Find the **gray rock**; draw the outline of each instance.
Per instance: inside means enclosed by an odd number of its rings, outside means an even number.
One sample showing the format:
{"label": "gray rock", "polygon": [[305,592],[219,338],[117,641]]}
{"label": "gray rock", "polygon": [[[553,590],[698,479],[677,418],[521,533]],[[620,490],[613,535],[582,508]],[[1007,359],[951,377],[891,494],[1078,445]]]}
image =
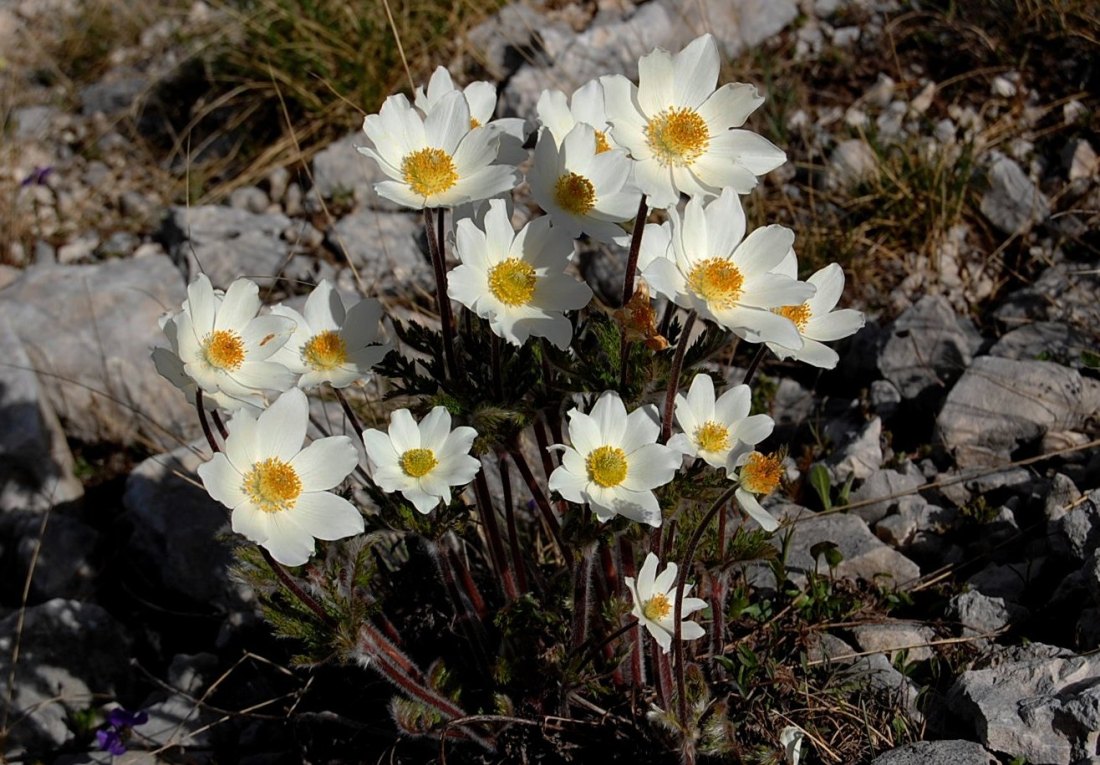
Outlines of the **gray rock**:
{"label": "gray rock", "polygon": [[163,342],[157,319],[167,308],[178,308],[186,296],[183,280],[167,256],[151,256],[64,267],[36,267],[26,270],[19,280],[0,292],[0,316],[4,316],[19,338],[43,387],[68,436],[92,443],[105,441],[130,444],[142,439],[156,444],[168,433],[185,433],[194,429],[192,411],[183,398],[157,374],[149,356],[151,346]]}
{"label": "gray rock", "polygon": [[134,565],[147,576],[164,587],[199,602],[213,602],[228,610],[238,610],[252,598],[250,589],[229,579],[227,569],[232,560],[231,549],[235,539],[222,537],[228,526],[229,510],[208,496],[196,474],[197,467],[208,458],[208,447],[202,442],[144,460],[128,477],[122,503],[135,530],[128,544]]}
{"label": "gray rock", "polygon": [[272,169],[267,175],[268,191],[268,195],[271,201],[276,204],[281,203],[286,192],[291,176],[289,170],[280,166]]}
{"label": "gray rock", "polygon": [[216,287],[225,287],[244,274],[261,285],[268,285],[289,260],[289,245],[280,237],[291,221],[282,214],[256,214],[230,207],[202,206],[190,208],[172,207],[161,232],[167,251],[181,267],[189,280],[200,272],[206,273]]}
{"label": "gray rock", "polygon": [[1050,205],[1048,199],[1032,182],[1016,162],[1006,157],[1000,157],[988,170],[989,188],[980,201],[980,211],[998,228],[1008,234],[1017,234],[1026,231],[1034,224],[1045,220],[1050,214]]}
{"label": "gray rock", "polygon": [[870,401],[872,410],[882,418],[888,419],[895,413],[902,400],[901,394],[893,384],[886,380],[876,380],[871,383],[870,390]]}
{"label": "gray rock", "polygon": [[52,122],[60,114],[56,107],[44,105],[33,105],[14,109],[10,112],[10,120],[14,128],[14,138],[21,140],[45,137],[49,130]]}
{"label": "gray rock", "polygon": [[959,740],[945,740],[943,741],[920,741],[905,745],[881,755],[872,761],[870,765],[997,765],[998,760],[982,746],[974,742]]}
{"label": "gray rock", "polygon": [[78,500],[83,496],[83,486],[74,474],[74,460],[57,417],[37,375],[34,371],[35,367],[4,311],[0,308],[0,356],[5,362],[0,368],[0,489],[0,513],[24,510],[37,511]]}
{"label": "gray rock", "polygon": [[1094,178],[1100,170],[1100,158],[1089,142],[1083,138],[1067,143],[1062,156],[1067,171],[1069,180],[1086,179]]}
{"label": "gray rock", "polygon": [[862,684],[881,695],[886,703],[902,711],[913,721],[919,723],[923,718],[917,707],[919,690],[913,682],[894,667],[886,656],[880,653],[861,657],[839,673],[838,677]]}
{"label": "gray rock", "polygon": [[965,487],[973,494],[980,495],[1006,488],[1018,493],[1026,493],[1033,481],[1033,476],[1029,471],[1023,468],[1010,468],[1005,470],[990,472],[983,471],[978,475],[964,482]]}
{"label": "gray rock", "polygon": [[812,662],[829,664],[843,662],[850,663],[858,651],[840,638],[830,633],[814,633],[807,637],[807,658]]}
{"label": "gray rock", "polygon": [[990,355],[1012,359],[1053,361],[1079,369],[1083,368],[1082,350],[1090,348],[1093,341],[1087,335],[1076,328],[1060,322],[1039,321],[1022,326],[1003,335],[989,351]]}
{"label": "gray rock", "polygon": [[956,462],[960,467],[1004,465],[1010,461],[1012,451],[1021,446],[1038,440],[1048,431],[1079,429],[1100,407],[1100,383],[1083,377],[1077,372],[1052,363],[1035,361],[1019,361],[988,356],[977,359],[951,391],[937,419],[936,427],[943,444],[954,453]]}
{"label": "gray rock", "polygon": [[935,634],[931,628],[918,623],[902,622],[890,622],[888,623],[860,625],[852,628],[852,633],[856,643],[862,651],[871,651],[887,655],[890,661],[894,662],[897,654],[904,650],[909,661],[925,661],[933,656],[932,648],[926,645],[935,639]]}
{"label": "gray rock", "polygon": [[835,479],[841,483],[852,477],[858,480],[866,479],[879,469],[883,460],[883,454],[881,442],[882,426],[880,417],[873,417],[870,421],[865,423],[861,429],[845,433],[827,434],[830,440],[838,441],[838,447],[828,459],[827,464],[832,468]]}
{"label": "gray rock", "polygon": [[1022,600],[1027,587],[1040,576],[1045,562],[1045,558],[1037,558],[1023,563],[1001,564],[991,563],[967,580],[967,584],[972,590],[993,598],[1003,599],[1007,602],[1018,603]]}
{"label": "gray rock", "polygon": [[478,59],[493,81],[504,82],[525,61],[535,61],[542,50],[539,31],[548,22],[532,7],[521,3],[504,5],[498,12],[469,31],[465,37],[470,49],[478,51]]}
{"label": "gray rock", "polygon": [[82,89],[79,94],[82,114],[89,116],[99,113],[109,116],[114,116],[129,109],[137,98],[144,93],[150,84],[145,76],[131,70],[117,70],[111,72],[103,79]]}
{"label": "gray rock", "polygon": [[946,613],[948,617],[962,624],[962,636],[988,635],[1000,631],[1027,618],[1029,614],[1027,608],[1008,602],[1003,598],[986,595],[976,591],[970,591],[951,597]]}
{"label": "gray rock", "polygon": [[364,283],[376,294],[399,292],[404,295],[417,288],[434,289],[434,276],[425,252],[420,245],[423,232],[423,223],[417,216],[404,213],[389,213],[370,210],[363,210],[344,217],[328,230],[327,237],[330,245],[354,265]]}
{"label": "gray rock", "polygon": [[1079,562],[1084,562],[1093,550],[1100,546],[1100,490],[1093,490],[1085,501],[1077,503],[1061,517],[1049,524],[1053,532],[1051,536],[1051,547],[1054,552],[1067,556]]}
{"label": "gray rock", "polygon": [[1100,658],[1093,656],[1075,656],[1064,650],[1033,644],[1023,651],[1002,651],[992,667],[964,672],[950,692],[948,702],[952,711],[973,724],[975,732],[988,749],[1024,759],[1036,765],[1069,765],[1095,752],[1099,726],[1094,723],[1100,699]]}
{"label": "gray rock", "polygon": [[799,426],[805,423],[812,413],[816,405],[817,401],[813,393],[794,380],[788,377],[783,377],[779,382],[771,405],[771,414],[777,426]]}
{"label": "gray rock", "polygon": [[[798,4],[793,0],[702,0],[698,6],[698,18],[706,19],[706,30],[714,34],[726,57],[732,58],[771,39],[794,21],[799,13]],[[673,12],[684,14],[683,6],[673,0],[663,0]],[[703,30],[692,30],[696,33]]]}
{"label": "gray rock", "polygon": [[927,295],[900,315],[888,335],[878,360],[879,369],[883,376],[897,388],[903,399],[916,399],[929,390],[944,391],[969,366],[980,341],[970,324],[957,318],[948,301],[941,296]]}
{"label": "gray rock", "polygon": [[100,242],[99,238],[94,232],[76,237],[58,248],[56,255],[58,264],[66,265],[91,260]]}
{"label": "gray rock", "polygon": [[924,483],[923,477],[914,467],[903,473],[890,469],[878,470],[869,476],[851,496],[852,504],[882,499],[853,509],[850,512],[861,517],[867,524],[872,524],[882,519],[900,504],[902,500],[915,494],[915,490]]}
{"label": "gray rock", "polygon": [[796,519],[789,547],[788,567],[794,573],[807,573],[816,570],[827,571],[826,563],[815,561],[810,551],[815,544],[827,541],[835,544],[844,558],[836,570],[838,576],[857,578],[903,586],[920,576],[920,570],[916,564],[875,537],[861,518],[852,514],[838,514],[818,515],[798,506],[788,506],[779,512],[783,517]]}
{"label": "gray rock", "polygon": [[861,139],[849,139],[839,143],[830,155],[825,173],[825,183],[830,188],[836,189],[845,188],[874,177],[878,171],[878,158],[868,143]]}
{"label": "gray rock", "polygon": [[995,317],[1010,328],[1037,321],[1062,322],[1091,337],[1100,322],[1100,301],[1096,300],[1096,295],[1100,294],[1100,262],[1089,263],[1060,262],[1045,270],[1032,284],[1009,295],[994,313]]}
{"label": "gray rock", "polygon": [[1044,499],[1044,514],[1049,524],[1058,521],[1070,511],[1072,507],[1082,495],[1073,480],[1064,474],[1059,473],[1054,475]]}
{"label": "gray rock", "polygon": [[955,508],[945,508],[922,501],[916,502],[904,502],[900,504],[896,513],[885,517],[874,524],[874,532],[879,539],[894,547],[901,548],[907,547],[915,541],[918,535],[942,535],[954,527],[958,520],[959,514]]}
{"label": "gray rock", "polygon": [[[130,674],[128,640],[121,626],[99,605],[58,599],[26,609],[19,638],[19,657],[10,693],[0,694],[0,705],[4,705],[9,726],[6,750],[8,756],[19,750],[54,749],[72,739],[73,733],[68,724],[71,715],[98,703],[98,699],[114,697],[123,690]],[[0,677],[9,678],[14,641],[20,628],[20,614],[15,613],[0,621]]]}
{"label": "gray rock", "polygon": [[328,202],[338,202],[341,207],[366,208],[395,211],[404,209],[399,205],[376,194],[374,190],[374,184],[388,179],[374,160],[359,153],[355,147],[369,145],[366,135],[360,130],[334,142],[314,156],[312,168],[314,186],[313,190]]}
{"label": "gray rock", "polygon": [[103,258],[112,257],[127,257],[134,253],[141,244],[140,238],[130,232],[120,231],[113,234],[98,247],[96,254]]}
{"label": "gray rock", "polygon": [[228,202],[231,207],[255,214],[264,214],[272,203],[266,192],[255,186],[247,186],[235,189],[229,194]]}

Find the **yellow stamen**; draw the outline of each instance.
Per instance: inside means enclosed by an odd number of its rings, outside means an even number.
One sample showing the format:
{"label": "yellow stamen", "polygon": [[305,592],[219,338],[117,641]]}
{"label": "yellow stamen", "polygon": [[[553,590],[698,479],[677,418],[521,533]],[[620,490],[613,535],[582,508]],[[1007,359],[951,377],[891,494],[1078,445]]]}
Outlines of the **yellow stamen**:
{"label": "yellow stamen", "polygon": [[490,293],[507,306],[520,306],[529,303],[535,290],[537,278],[534,268],[528,262],[515,258],[509,258],[488,269],[488,282]]}
{"label": "yellow stamen", "polygon": [[647,144],[660,164],[666,166],[685,166],[690,165],[705,152],[709,144],[709,129],[705,121],[695,110],[688,108],[665,109],[647,122],[645,129]]}
{"label": "yellow stamen", "polygon": [[638,286],[630,300],[621,308],[615,311],[614,318],[620,323],[629,339],[643,341],[650,350],[659,351],[668,348],[669,344],[666,338],[659,333],[657,325],[657,314],[651,303],[648,287],[644,282],[639,282]]}
{"label": "yellow stamen", "polygon": [[410,477],[418,478],[427,474],[439,464],[438,460],[431,449],[421,448],[414,448],[404,452],[399,459],[399,463],[403,471]]}
{"label": "yellow stamen", "polygon": [[794,323],[800,333],[804,331],[808,322],[812,317],[812,313],[807,303],[803,303],[799,305],[785,306],[773,309],[775,313],[788,319]]}
{"label": "yellow stamen", "polygon": [[473,117],[471,117],[469,121],[469,126],[471,130],[480,127],[481,125],[480,121]]}
{"label": "yellow stamen", "polygon": [[739,481],[742,487],[753,494],[764,495],[771,493],[778,486],[782,476],[782,462],[778,454],[767,456],[759,452],[752,452],[747,461],[740,469]]}
{"label": "yellow stamen", "polygon": [[275,513],[293,508],[302,491],[301,480],[292,466],[278,458],[273,457],[254,464],[252,469],[244,478],[243,489],[253,503],[261,510],[268,513]]}
{"label": "yellow stamen", "polygon": [[593,184],[586,178],[570,171],[558,178],[555,187],[554,198],[556,203],[565,211],[578,216],[586,215],[594,207],[596,200],[596,194]]}
{"label": "yellow stamen", "polygon": [[708,421],[694,431],[694,437],[701,451],[716,452],[726,449],[729,445],[729,431],[727,427],[715,421]]}
{"label": "yellow stamen", "polygon": [[642,610],[644,617],[651,621],[659,621],[667,617],[672,612],[672,606],[666,594],[658,593],[644,603]]}
{"label": "yellow stamen", "polygon": [[689,287],[707,302],[711,308],[723,309],[732,307],[739,300],[744,281],[743,275],[733,263],[723,258],[710,258],[699,263],[691,271],[687,279]]}
{"label": "yellow stamen", "polygon": [[589,478],[600,486],[606,488],[617,486],[625,480],[628,470],[628,464],[625,453],[621,448],[605,445],[591,451],[586,459],[586,467]]}
{"label": "yellow stamen", "polygon": [[424,148],[405,156],[402,161],[401,169],[404,180],[417,195],[427,197],[441,193],[453,187],[458,182],[458,175],[453,161],[450,155],[438,148]]}
{"label": "yellow stamen", "polygon": [[225,371],[235,371],[241,366],[245,358],[245,348],[243,340],[237,332],[230,330],[215,330],[206,337],[202,344],[202,348],[205,359],[210,366]]}
{"label": "yellow stamen", "polygon": [[326,330],[312,337],[302,348],[301,355],[305,364],[314,370],[329,370],[338,368],[347,362],[347,350],[345,342],[338,332],[331,330]]}
{"label": "yellow stamen", "polygon": [[596,148],[595,153],[598,154],[611,150],[611,146],[607,139],[605,131],[595,131]]}

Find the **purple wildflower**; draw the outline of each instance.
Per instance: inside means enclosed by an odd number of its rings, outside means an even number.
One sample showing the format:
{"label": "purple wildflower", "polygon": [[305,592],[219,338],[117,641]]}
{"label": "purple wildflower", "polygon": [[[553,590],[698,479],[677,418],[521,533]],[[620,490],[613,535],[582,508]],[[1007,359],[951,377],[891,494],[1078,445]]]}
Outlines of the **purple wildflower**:
{"label": "purple wildflower", "polygon": [[44,185],[47,178],[55,169],[51,166],[36,166],[32,172],[20,184],[21,189],[34,185]]}
{"label": "purple wildflower", "polygon": [[131,712],[121,707],[117,707],[108,713],[107,726],[97,731],[96,736],[97,742],[100,748],[114,756],[120,756],[127,751],[125,743],[130,737],[132,728],[144,724],[148,721],[148,715],[145,711]]}

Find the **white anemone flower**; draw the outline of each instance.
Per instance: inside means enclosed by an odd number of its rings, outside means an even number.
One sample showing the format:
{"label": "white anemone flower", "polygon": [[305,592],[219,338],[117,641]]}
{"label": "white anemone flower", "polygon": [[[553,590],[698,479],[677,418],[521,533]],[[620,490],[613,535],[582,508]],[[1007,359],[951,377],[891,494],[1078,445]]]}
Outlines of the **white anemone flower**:
{"label": "white anemone flower", "polygon": [[734,331],[793,348],[801,347],[801,338],[794,323],[770,310],[775,307],[802,303],[814,293],[812,286],[774,271],[791,248],[794,236],[791,230],[776,224],[757,229],[745,237],[746,220],[740,201],[732,189],[726,188],[719,197],[705,204],[701,197],[694,197],[687,203],[682,217],[673,207],[668,210],[670,229],[667,247],[663,253],[650,252],[642,275],[654,290],[684,308],[697,310],[701,316]]}
{"label": "white anemone flower", "polygon": [[363,516],[348,500],[330,492],[353,471],[358,461],[358,449],[347,435],[317,439],[303,449],[310,409],[305,394],[295,387],[280,396],[258,419],[243,410],[231,418],[225,448],[197,470],[209,495],[232,510],[231,521],[233,530],[267,549],[276,561],[292,567],[305,564],[314,552],[314,539],[337,540],[364,532]]}
{"label": "white anemone flower", "polygon": [[572,337],[572,324],[563,312],[581,309],[591,300],[592,292],[587,285],[563,273],[573,252],[573,240],[561,230],[552,228],[545,217],[533,220],[517,233],[513,229],[504,200],[493,199],[484,215],[484,231],[472,218],[460,219],[456,225],[455,252],[462,264],[449,273],[447,293],[479,316],[488,320],[493,332],[515,345],[521,345],[531,336],[544,337],[560,349],[568,348]]}
{"label": "white anemone flower", "polygon": [[288,340],[295,328],[294,321],[283,316],[257,315],[261,307],[256,283],[243,279],[233,282],[224,294],[215,292],[208,278],[201,273],[188,287],[188,298],[183,305],[183,310],[165,322],[165,328],[178,356],[179,364],[165,357],[165,352],[153,355],[162,373],[181,371],[205,396],[210,395],[229,410],[262,404],[262,390],[286,390],[294,385],[295,374],[271,358]]}
{"label": "white anemone flower", "polygon": [[477,434],[473,428],[464,426],[451,430],[451,416],[445,407],[436,406],[418,425],[407,408],[391,412],[388,433],[373,428],[364,431],[363,436],[371,478],[382,491],[387,493],[400,492],[421,514],[427,514],[442,502],[451,502],[451,487],[465,485],[473,479],[480,468],[480,461],[468,453]]}
{"label": "white anemone flower", "polygon": [[536,106],[539,123],[549,131],[555,143],[560,146],[577,124],[584,123],[594,128],[597,153],[622,148],[615,143],[611,134],[611,127],[608,121],[602,84],[598,79],[590,81],[574,92],[570,99],[562,91],[554,89],[543,90]]}
{"label": "white anemone flower", "polygon": [[[649,552],[638,574],[637,582],[631,577],[623,578],[633,599],[633,614],[648,631],[665,653],[669,653],[675,632],[675,604],[678,567],[676,563],[670,563],[658,576],[657,569],[659,561],[656,555]],[[693,621],[684,618],[707,607],[707,602],[697,597],[686,597],[694,585],[685,585],[681,611],[681,640],[696,640],[705,634],[704,627]]]}
{"label": "white anemone flower", "polygon": [[774,491],[778,486],[783,474],[783,463],[778,454],[766,455],[756,450],[736,457],[737,472],[735,477],[731,465],[727,465],[727,473],[739,483],[735,493],[735,497],[744,511],[757,522],[766,531],[770,532],[778,529],[778,522],[759,502],[755,495],[764,496]]}
{"label": "white anemone flower", "polygon": [[345,309],[342,298],[328,280],[322,280],[308,297],[302,313],[283,305],[272,307],[272,313],[295,320],[297,327],[288,341],[272,358],[300,376],[297,383],[298,387],[309,389],[326,382],[335,388],[343,388],[364,377],[391,349],[391,345],[379,343],[378,338],[382,309],[378,301],[371,299],[361,300],[349,310]]}
{"label": "white anemone flower", "polygon": [[374,159],[390,180],[376,184],[375,189],[381,196],[413,209],[448,207],[509,192],[516,184],[518,177],[513,166],[497,164],[500,134],[484,126],[470,129],[470,109],[462,92],[455,90],[440,96],[425,117],[412,107],[404,95],[396,94],[387,98],[378,114],[366,115],[363,129],[372,145],[358,148],[359,152]]}
{"label": "white anemone flower", "polygon": [[785,153],[758,134],[739,128],[763,100],[752,85],[736,83],[716,88],[720,65],[718,47],[711,34],[701,36],[675,55],[659,48],[640,59],[638,86],[619,74],[602,78],[607,112],[615,142],[629,150],[636,163],[634,181],[654,207],[666,207],[676,203],[680,194],[714,196],[727,186],[742,194],[753,190],[759,177],[786,162]]}
{"label": "white anemone flower", "polygon": [[628,414],[619,395],[611,390],[601,394],[590,415],[573,408],[569,413],[568,433],[572,446],[556,445],[562,452],[562,465],[555,469],[549,478],[549,488],[571,502],[588,503],[599,520],[604,523],[617,515],[655,527],[662,524],[662,512],[653,490],[670,482],[681,464],[682,456],[674,450],[656,442],[660,431],[655,408],[651,405],[639,408]]}
{"label": "white anemone flower", "polygon": [[627,186],[630,174],[630,159],[621,151],[599,151],[596,133],[588,124],[577,124],[566,136],[559,147],[546,129],[542,130],[534,153],[534,164],[527,178],[533,198],[549,215],[553,226],[561,228],[574,238],[584,234],[604,243],[628,244],[629,236],[618,223],[634,218],[641,195]]}
{"label": "white anemone flower", "polygon": [[751,402],[751,388],[744,384],[731,387],[716,399],[713,381],[708,374],[697,374],[693,380],[686,396],[677,393],[675,403],[675,415],[678,425],[684,432],[673,436],[668,442],[669,447],[676,449],[689,456],[701,458],[709,465],[716,468],[724,468],[728,462],[767,438],[775,427],[771,416],[760,414],[750,416]]}
{"label": "white anemone flower", "polygon": [[[785,347],[772,341],[766,344],[779,358],[792,358],[822,369],[834,369],[839,361],[838,353],[822,343],[842,339],[854,334],[864,326],[865,318],[862,312],[852,309],[834,310],[843,292],[845,279],[842,267],[834,262],[814,273],[806,282],[817,290],[810,298],[799,304],[781,306],[771,310],[794,323],[802,339],[802,347],[795,349]],[[791,258],[784,263],[791,263],[792,277],[796,271]]]}
{"label": "white anemone flower", "polygon": [[448,70],[439,65],[430,79],[427,88],[417,86],[414,95],[414,106],[425,116],[450,92],[459,91],[465,99],[470,113],[469,129],[485,126],[498,133],[500,140],[498,159],[505,164],[517,164],[527,158],[523,147],[526,134],[525,120],[517,118],[493,119],[497,103],[497,86],[485,81],[476,81],[459,90],[454,83]]}

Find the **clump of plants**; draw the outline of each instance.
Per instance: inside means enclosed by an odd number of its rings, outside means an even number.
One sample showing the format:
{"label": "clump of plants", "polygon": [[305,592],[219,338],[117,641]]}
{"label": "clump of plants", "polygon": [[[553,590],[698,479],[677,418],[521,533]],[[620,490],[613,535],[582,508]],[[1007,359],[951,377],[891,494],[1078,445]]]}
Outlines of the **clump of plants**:
{"label": "clump of plants", "polygon": [[[369,297],[349,307],[327,281],[314,288],[301,312],[283,304],[263,310],[256,285],[244,278],[219,291],[202,275],[189,286],[187,302],[163,321],[169,344],[153,353],[159,370],[193,400],[213,455],[198,471],[208,493],[231,510],[232,530],[253,544],[240,550],[240,570],[254,583],[274,630],[299,641],[301,661],[337,663],[379,674],[395,688],[389,710],[400,733],[508,758],[549,741],[562,759],[592,735],[593,720],[614,723],[613,739],[638,760],[734,755],[749,761],[798,761],[803,730],[779,722],[762,734],[759,715],[739,714],[766,682],[797,689],[791,670],[756,658],[751,645],[730,646],[730,628],[740,620],[776,622],[731,575],[738,561],[775,558],[769,538],[784,526],[760,501],[783,483],[785,455],[757,448],[773,431],[770,416],[752,413],[751,381],[766,352],[826,369],[839,360],[828,345],[863,326],[860,312],[838,308],[845,276],[834,263],[799,281],[793,231],[775,224],[748,231],[741,197],[787,158],[773,143],[741,126],[763,100],[751,84],[717,85],[720,54],[709,34],[674,54],[658,49],[641,59],[639,83],[608,75],[569,94],[547,90],[539,100],[531,170],[521,179],[516,165],[528,158],[528,126],[523,119],[494,119],[496,91],[488,82],[457,87],[443,68],[412,99],[395,94],[364,121],[365,155],[387,175],[377,193],[422,213],[435,278],[437,323],[393,322],[398,348],[381,340],[381,306]],[[581,236],[609,246],[626,261],[620,306],[599,306],[570,263]],[[361,444],[342,434],[307,439],[310,391],[332,392]],[[381,427],[364,427],[356,385],[371,375],[384,377],[396,406]],[[703,365],[734,341],[756,348],[742,380],[731,385]],[[832,619],[848,611],[824,583],[782,613],[815,608]],[[511,195],[522,180],[544,212],[516,230]]]}

